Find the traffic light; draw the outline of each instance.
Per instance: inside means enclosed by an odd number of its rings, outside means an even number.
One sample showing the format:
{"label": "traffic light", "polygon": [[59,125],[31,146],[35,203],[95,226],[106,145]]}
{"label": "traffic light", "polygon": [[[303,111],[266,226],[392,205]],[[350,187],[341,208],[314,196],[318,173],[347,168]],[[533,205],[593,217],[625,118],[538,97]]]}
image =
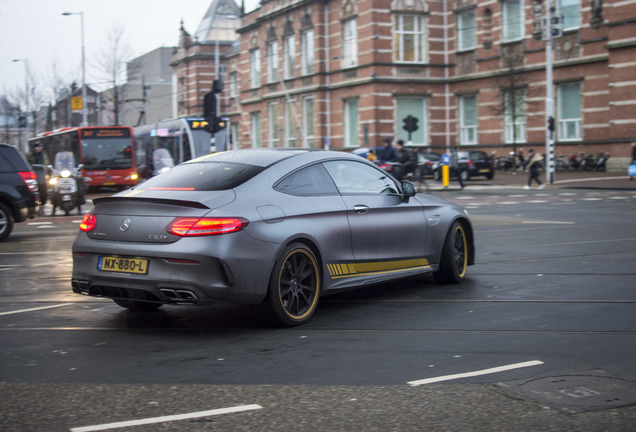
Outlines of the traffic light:
{"label": "traffic light", "polygon": [[226,127],[226,121],[218,117],[217,108],[217,101],[216,94],[221,93],[221,84],[219,80],[215,80],[213,84],[213,88],[212,92],[208,93],[204,96],[204,116],[208,124],[203,128],[211,134],[218,132]]}
{"label": "traffic light", "polygon": [[554,132],[555,128],[554,122],[554,118],[553,117],[549,117],[547,121],[547,125],[548,129],[550,132]]}
{"label": "traffic light", "polygon": [[409,115],[403,119],[404,124],[403,127],[404,130],[410,133],[417,131],[419,129],[418,122],[418,118]]}

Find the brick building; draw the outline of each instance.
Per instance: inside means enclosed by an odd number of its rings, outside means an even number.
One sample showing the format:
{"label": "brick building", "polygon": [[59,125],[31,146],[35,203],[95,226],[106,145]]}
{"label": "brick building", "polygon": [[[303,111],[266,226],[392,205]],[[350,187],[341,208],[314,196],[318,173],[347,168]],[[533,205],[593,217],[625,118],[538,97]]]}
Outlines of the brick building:
{"label": "brick building", "polygon": [[[258,147],[302,147],[344,149],[379,145],[384,136],[409,140],[402,121],[408,114],[418,118],[418,129],[410,136],[413,145],[443,151],[452,146],[480,149],[499,155],[524,148],[546,149],[546,42],[540,38],[547,1],[522,0],[262,0],[259,8],[240,17],[239,47],[230,48],[229,40],[223,58],[221,112],[230,119],[233,148]],[[553,42],[556,154],[611,152],[610,163],[624,167],[631,152],[631,143],[636,140],[636,10],[636,1],[604,0],[551,0],[563,31]],[[202,64],[210,64],[210,53],[191,41],[179,46],[183,58],[202,59],[200,66],[176,62],[175,72],[179,80],[179,104],[188,112],[200,112],[204,93],[210,90],[213,72],[203,80]],[[187,79],[199,74],[200,82]]]}

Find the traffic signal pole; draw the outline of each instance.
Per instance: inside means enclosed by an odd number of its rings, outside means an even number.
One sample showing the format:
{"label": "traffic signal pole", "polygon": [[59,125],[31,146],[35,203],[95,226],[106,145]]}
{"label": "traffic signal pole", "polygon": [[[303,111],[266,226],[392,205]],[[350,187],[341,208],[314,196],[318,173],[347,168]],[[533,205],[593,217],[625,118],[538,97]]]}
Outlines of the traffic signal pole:
{"label": "traffic signal pole", "polygon": [[555,109],[554,105],[553,86],[553,66],[552,57],[553,39],[552,10],[551,0],[546,0],[546,17],[544,23],[544,32],[546,40],[546,90],[545,111],[546,121],[545,119],[546,133],[546,164],[545,169],[546,177],[545,181],[550,184],[554,184],[555,161],[554,119],[554,113]]}

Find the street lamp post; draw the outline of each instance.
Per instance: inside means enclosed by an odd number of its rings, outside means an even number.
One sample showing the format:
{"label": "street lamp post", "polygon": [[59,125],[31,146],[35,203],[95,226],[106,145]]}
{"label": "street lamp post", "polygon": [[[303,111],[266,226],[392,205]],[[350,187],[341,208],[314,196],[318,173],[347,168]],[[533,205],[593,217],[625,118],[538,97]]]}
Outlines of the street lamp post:
{"label": "street lamp post", "polygon": [[82,122],[81,126],[88,126],[87,113],[87,97],[86,78],[85,55],[85,49],[84,26],[84,16],[83,11],[79,12],[80,13],[64,12],[62,14],[63,16],[80,15],[81,21],[81,47],[82,69]]}
{"label": "street lamp post", "polygon": [[25,72],[25,115],[26,113],[25,120],[26,124],[25,125],[25,141],[23,149],[26,152],[28,149],[28,137],[29,139],[28,130],[29,103],[29,95],[28,72],[28,61],[25,57],[24,59],[13,59],[13,62],[24,62]]}

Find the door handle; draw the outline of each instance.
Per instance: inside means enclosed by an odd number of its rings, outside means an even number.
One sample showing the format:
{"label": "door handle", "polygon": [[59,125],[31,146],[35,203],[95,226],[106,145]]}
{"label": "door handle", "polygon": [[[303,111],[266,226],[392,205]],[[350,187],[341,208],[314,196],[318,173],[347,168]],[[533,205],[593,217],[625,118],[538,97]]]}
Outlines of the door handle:
{"label": "door handle", "polygon": [[354,205],[354,208],[353,208],[356,213],[363,214],[369,211],[369,207],[365,205]]}

